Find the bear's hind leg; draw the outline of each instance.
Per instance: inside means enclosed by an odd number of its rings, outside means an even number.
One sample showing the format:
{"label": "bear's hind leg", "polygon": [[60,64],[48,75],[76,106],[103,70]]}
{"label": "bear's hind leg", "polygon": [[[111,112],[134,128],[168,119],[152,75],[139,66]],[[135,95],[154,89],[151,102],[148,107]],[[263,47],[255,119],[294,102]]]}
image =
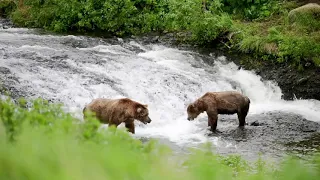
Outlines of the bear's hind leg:
{"label": "bear's hind leg", "polygon": [[132,132],[130,133],[135,134],[135,127],[133,122],[127,123],[126,121],[125,126],[129,132]]}

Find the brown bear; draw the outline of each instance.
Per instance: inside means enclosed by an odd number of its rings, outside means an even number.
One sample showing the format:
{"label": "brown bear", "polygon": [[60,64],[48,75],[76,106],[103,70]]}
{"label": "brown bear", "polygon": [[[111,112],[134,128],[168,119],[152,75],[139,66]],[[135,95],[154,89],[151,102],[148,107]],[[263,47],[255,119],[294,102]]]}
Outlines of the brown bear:
{"label": "brown bear", "polygon": [[149,118],[149,114],[147,106],[140,103],[132,100],[128,98],[112,99],[101,98],[97,98],[83,108],[84,120],[86,117],[86,113],[89,111],[93,113],[98,120],[102,123],[108,124],[109,126],[113,125],[117,126],[124,122],[126,127],[128,131],[134,134],[135,132],[134,119],[138,120],[145,124],[150,123],[151,119]]}
{"label": "brown bear", "polygon": [[208,92],[194,102],[188,105],[187,109],[188,119],[189,121],[193,120],[201,113],[205,111],[208,116],[208,126],[211,126],[212,131],[216,130],[218,117],[218,114],[233,114],[237,113],[239,122],[239,126],[245,126],[245,119],[247,115],[249,109],[250,103],[250,99],[247,97],[236,91],[225,91],[223,92]]}

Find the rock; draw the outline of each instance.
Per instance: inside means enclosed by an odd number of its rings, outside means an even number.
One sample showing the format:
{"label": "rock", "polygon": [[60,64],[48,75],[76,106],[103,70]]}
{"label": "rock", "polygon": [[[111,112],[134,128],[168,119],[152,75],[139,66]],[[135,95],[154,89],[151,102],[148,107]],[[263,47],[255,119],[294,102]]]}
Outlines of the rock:
{"label": "rock", "polygon": [[9,69],[5,67],[0,67],[0,73],[3,74],[10,74],[11,73],[10,69]]}
{"label": "rock", "polygon": [[301,85],[302,84],[306,83],[308,81],[308,77],[304,77],[306,78],[302,78],[297,81],[297,84]]}
{"label": "rock", "polygon": [[259,126],[261,124],[257,121],[252,122],[250,125],[253,126]]}
{"label": "rock", "polygon": [[154,36],[156,37],[152,38],[151,42],[155,43],[159,41],[159,36]]}
{"label": "rock", "polygon": [[[307,4],[297,8],[290,11],[288,15],[289,21],[290,23],[294,23],[296,22],[301,23],[306,20],[306,16],[309,16],[314,18],[315,19],[320,21],[320,5],[319,5],[315,3],[309,3]],[[308,22],[303,22],[306,23],[310,23]]]}
{"label": "rock", "polygon": [[310,62],[308,62],[304,64],[304,67],[308,67],[312,65]]}

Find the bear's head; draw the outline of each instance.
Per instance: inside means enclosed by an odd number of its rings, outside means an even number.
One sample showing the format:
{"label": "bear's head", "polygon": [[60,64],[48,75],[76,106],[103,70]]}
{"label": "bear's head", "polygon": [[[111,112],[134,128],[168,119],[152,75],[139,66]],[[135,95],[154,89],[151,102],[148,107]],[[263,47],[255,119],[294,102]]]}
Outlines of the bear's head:
{"label": "bear's head", "polygon": [[136,106],[136,114],[135,119],[139,120],[140,121],[145,124],[150,123],[151,123],[151,120],[149,116],[148,107],[147,105],[142,105],[140,104]]}
{"label": "bear's head", "polygon": [[188,105],[187,110],[188,118],[186,118],[190,121],[193,120],[198,117],[198,115],[202,113],[204,110],[204,103],[203,101],[199,101],[199,100],[195,102]]}

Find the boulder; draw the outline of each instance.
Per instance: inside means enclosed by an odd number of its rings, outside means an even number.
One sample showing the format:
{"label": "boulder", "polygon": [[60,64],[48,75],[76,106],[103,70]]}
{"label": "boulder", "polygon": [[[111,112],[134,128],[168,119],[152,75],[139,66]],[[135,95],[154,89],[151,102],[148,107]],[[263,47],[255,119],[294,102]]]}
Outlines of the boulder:
{"label": "boulder", "polygon": [[316,3],[309,3],[307,4],[297,8],[290,11],[288,15],[289,21],[291,23],[298,22],[296,21],[304,20],[304,18],[314,18],[314,20],[319,20],[318,22],[320,22],[320,6]]}

